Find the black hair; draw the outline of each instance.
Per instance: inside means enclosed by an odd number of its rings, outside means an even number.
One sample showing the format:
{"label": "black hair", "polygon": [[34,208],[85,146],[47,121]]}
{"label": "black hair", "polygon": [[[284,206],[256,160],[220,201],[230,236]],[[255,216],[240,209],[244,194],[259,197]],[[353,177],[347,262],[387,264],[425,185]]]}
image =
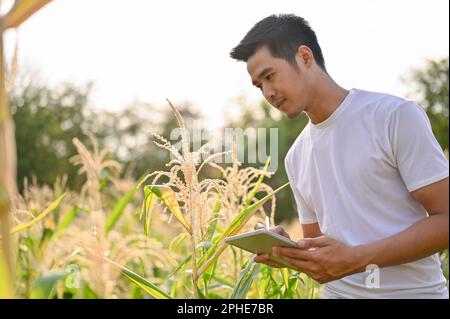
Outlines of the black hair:
{"label": "black hair", "polygon": [[295,56],[299,46],[304,45],[310,48],[317,64],[326,72],[325,63],[322,52],[315,33],[308,23],[304,18],[290,14],[281,14],[277,15],[271,15],[256,23],[235,48],[230,52],[230,56],[234,59],[245,62],[262,46],[267,45],[272,55],[272,56],[284,59],[292,65],[297,66],[295,62]]}

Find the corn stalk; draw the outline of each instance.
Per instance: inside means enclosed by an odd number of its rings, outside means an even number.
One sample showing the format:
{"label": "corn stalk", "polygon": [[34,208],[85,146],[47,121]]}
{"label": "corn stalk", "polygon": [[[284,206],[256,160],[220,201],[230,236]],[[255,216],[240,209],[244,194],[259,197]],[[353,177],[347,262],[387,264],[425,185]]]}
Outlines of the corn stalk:
{"label": "corn stalk", "polygon": [[16,173],[16,157],[15,150],[14,125],[10,112],[5,92],[4,70],[3,35],[0,31],[0,234],[4,239],[1,243],[0,253],[3,253],[6,265],[6,269],[11,269],[11,265],[9,259],[9,238],[8,240],[9,220],[8,215],[10,208],[11,200],[17,192],[15,179]]}
{"label": "corn stalk", "polygon": [[[16,0],[9,12],[0,17],[0,234],[3,238],[0,250],[1,258],[5,260],[6,269],[11,269],[9,257],[9,240],[8,236],[9,224],[9,212],[11,205],[11,199],[14,199],[17,193],[16,176],[16,151],[14,129],[14,123],[11,114],[8,102],[7,93],[5,89],[5,71],[3,39],[3,34],[6,29],[19,27],[24,21],[51,0]],[[7,273],[3,275],[7,278]]]}

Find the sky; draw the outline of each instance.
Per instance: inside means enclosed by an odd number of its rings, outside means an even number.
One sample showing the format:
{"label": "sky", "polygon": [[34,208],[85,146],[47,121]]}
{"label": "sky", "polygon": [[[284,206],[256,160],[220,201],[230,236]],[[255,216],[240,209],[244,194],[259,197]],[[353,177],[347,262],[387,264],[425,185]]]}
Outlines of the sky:
{"label": "sky", "polygon": [[224,114],[237,114],[237,97],[245,96],[249,104],[257,106],[261,96],[259,90],[252,86],[244,63],[237,62],[229,57],[229,52],[255,23],[272,13],[291,13],[304,17],[315,31],[323,52],[328,72],[338,84],[348,89],[357,88],[405,96],[411,89],[399,80],[412,69],[423,66],[426,60],[449,56],[449,0],[342,0],[338,1],[324,0],[305,1],[301,0],[214,1],[198,0],[183,1],[167,0],[162,1],[144,0],[53,0],[23,24],[18,31],[8,31],[5,35],[6,58],[11,57],[16,41],[19,49],[19,66],[38,70],[42,79],[52,86],[67,80],[79,85],[94,81],[90,105],[96,108],[114,111],[135,101],[147,102],[159,106],[166,106],[166,97],[176,103],[189,101],[204,114],[208,126],[223,125]]}

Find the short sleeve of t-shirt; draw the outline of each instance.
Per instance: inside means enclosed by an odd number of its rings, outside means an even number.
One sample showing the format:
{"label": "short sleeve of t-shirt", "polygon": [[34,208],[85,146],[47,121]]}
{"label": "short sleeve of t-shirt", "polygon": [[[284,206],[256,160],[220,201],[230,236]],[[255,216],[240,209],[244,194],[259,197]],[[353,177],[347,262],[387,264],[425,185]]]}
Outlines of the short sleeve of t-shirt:
{"label": "short sleeve of t-shirt", "polygon": [[297,208],[299,220],[301,224],[312,224],[318,222],[316,215],[313,209],[309,206],[300,192],[296,186],[296,184],[290,171],[293,168],[290,163],[289,164],[288,155],[285,160],[285,167],[286,171],[290,184],[290,186],[293,192]]}
{"label": "short sleeve of t-shirt", "polygon": [[391,115],[389,122],[389,136],[395,161],[401,176],[409,192],[413,191],[443,179],[449,176],[449,163],[434,135],[428,117],[423,109],[413,101],[406,101],[395,108]]}

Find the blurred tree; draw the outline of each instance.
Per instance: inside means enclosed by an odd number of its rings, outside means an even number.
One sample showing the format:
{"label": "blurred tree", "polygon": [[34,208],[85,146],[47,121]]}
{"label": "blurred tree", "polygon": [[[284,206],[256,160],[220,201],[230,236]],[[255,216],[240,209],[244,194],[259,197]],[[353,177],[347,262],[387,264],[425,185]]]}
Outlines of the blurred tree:
{"label": "blurred tree", "polygon": [[58,175],[68,174],[71,178],[70,182],[72,186],[77,185],[76,173],[77,168],[71,165],[68,160],[76,152],[71,139],[78,136],[84,142],[82,130],[85,125],[85,109],[91,87],[90,83],[82,90],[66,83],[57,89],[52,89],[29,81],[26,85],[16,86],[9,96],[14,120],[16,124],[16,135],[18,162],[18,180],[19,188],[23,187],[25,176],[29,179],[35,174],[38,178],[39,182],[53,184]]}
{"label": "blurred tree", "polygon": [[[110,157],[124,164],[126,169],[131,168],[136,178],[140,177],[147,170],[160,170],[169,160],[169,153],[154,146],[151,131],[169,138],[172,129],[178,126],[177,122],[168,105],[157,108],[145,103],[135,102],[117,112],[94,110],[88,106],[90,93],[93,87],[92,82],[81,88],[69,83],[53,88],[40,83],[36,75],[30,73],[27,77],[22,76],[9,95],[14,120],[16,124],[16,135],[18,159],[18,182],[20,190],[23,190],[24,179],[36,176],[37,182],[44,184],[53,184],[58,176],[68,175],[68,187],[78,189],[84,179],[77,174],[77,168],[69,163],[69,158],[77,153],[71,139],[76,137],[85,144],[90,145],[90,141],[83,132],[90,131],[96,136],[100,148],[110,149]],[[187,102],[178,107],[189,128],[194,119],[199,119],[199,114]]]}
{"label": "blurred tree", "polygon": [[[170,161],[169,152],[156,147],[153,142],[154,139],[151,133],[157,133],[170,140],[171,131],[179,126],[168,104],[162,107],[155,107],[146,103],[135,102],[118,112],[97,112],[95,116],[89,116],[87,123],[88,129],[98,137],[100,147],[105,147],[110,150],[114,157],[116,159],[127,167],[131,165],[133,169],[134,177],[138,178],[148,170],[152,171],[157,170],[166,169],[165,164]],[[184,119],[188,128],[192,127],[192,121],[200,118],[199,112],[194,109],[189,103],[183,103],[180,105],[176,105]]]}
{"label": "blurred tree", "polygon": [[432,125],[433,132],[437,139],[443,149],[448,151],[449,147],[449,57],[438,60],[429,60],[424,68],[411,70],[411,73],[402,79],[403,83],[412,86],[412,91],[408,96],[417,100],[425,109]]}
{"label": "blurred tree", "polygon": [[[133,165],[135,177],[142,175],[147,169],[154,170],[164,169],[164,165],[169,159],[169,153],[154,146],[150,132],[155,132],[169,138],[172,131],[178,124],[168,105],[157,108],[145,103],[135,102],[118,112],[94,111],[87,106],[92,83],[80,89],[72,84],[64,84],[57,88],[51,88],[29,80],[24,84],[15,86],[10,95],[11,106],[16,126],[16,134],[18,154],[18,183],[22,188],[24,178],[36,175],[39,182],[52,184],[58,176],[65,174],[69,175],[69,186],[77,188],[82,180],[76,173],[77,169],[69,163],[68,159],[76,153],[71,140],[76,136],[83,142],[89,144],[82,131],[89,130],[97,136],[100,146],[111,150],[112,157],[127,165]],[[432,124],[434,132],[443,149],[448,149],[448,58],[436,61],[429,61],[425,68],[412,71],[407,81],[414,89],[415,99],[425,107]],[[238,103],[241,108],[241,116],[237,119],[228,119],[225,126],[232,128],[278,128],[278,167],[275,175],[267,181],[274,189],[287,181],[284,165],[284,159],[287,152],[309,120],[304,113],[295,120],[289,120],[263,100],[259,108],[253,108],[242,99]],[[291,220],[297,216],[294,199],[290,189],[285,189],[278,194],[276,222]],[[199,112],[188,103],[176,104],[185,119],[187,126],[191,128],[193,120],[200,119]],[[244,167],[250,164],[243,162]]]}

